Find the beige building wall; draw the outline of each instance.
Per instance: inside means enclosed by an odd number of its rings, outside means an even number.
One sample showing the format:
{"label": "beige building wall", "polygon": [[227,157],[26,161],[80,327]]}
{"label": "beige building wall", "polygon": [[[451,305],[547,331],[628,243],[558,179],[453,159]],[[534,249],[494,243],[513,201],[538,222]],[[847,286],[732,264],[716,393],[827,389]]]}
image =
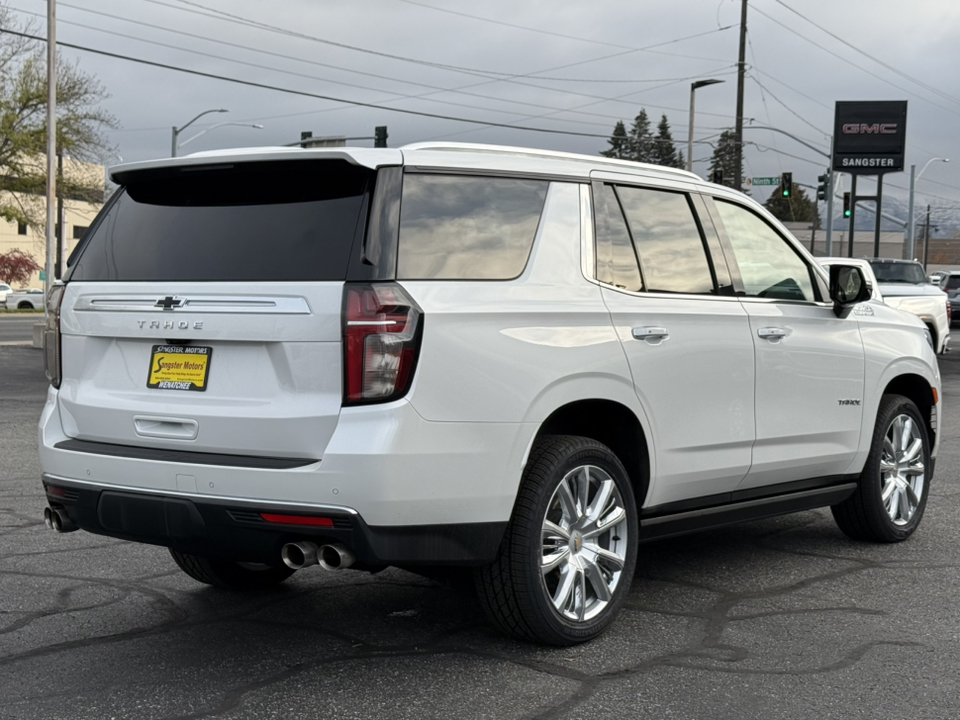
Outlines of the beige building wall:
{"label": "beige building wall", "polygon": [[[42,268],[46,268],[46,241],[44,229],[20,225],[0,219],[0,254],[18,249],[32,256]],[[102,207],[103,203],[92,203],[75,200],[65,200],[63,204],[65,220],[63,236],[67,258],[77,244],[84,231],[91,225],[94,218]],[[102,183],[105,177],[104,167],[99,165],[76,163],[78,172],[97,177]],[[38,272],[34,274],[22,288],[43,288],[43,283]],[[45,203],[43,198],[36,198],[38,205],[45,215]],[[21,287],[14,286],[15,291]]]}

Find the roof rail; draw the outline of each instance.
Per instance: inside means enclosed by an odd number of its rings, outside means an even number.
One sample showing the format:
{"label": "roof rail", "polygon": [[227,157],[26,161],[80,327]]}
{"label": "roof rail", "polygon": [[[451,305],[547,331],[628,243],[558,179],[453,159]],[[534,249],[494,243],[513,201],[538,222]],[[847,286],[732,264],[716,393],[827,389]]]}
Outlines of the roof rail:
{"label": "roof rail", "polygon": [[472,143],[444,142],[440,141],[433,142],[427,141],[400,146],[399,150],[427,150],[489,153],[532,156],[615,166],[619,169],[646,170],[681,176],[686,179],[703,180],[697,174],[685,170],[646,163],[573,153],[532,148]]}

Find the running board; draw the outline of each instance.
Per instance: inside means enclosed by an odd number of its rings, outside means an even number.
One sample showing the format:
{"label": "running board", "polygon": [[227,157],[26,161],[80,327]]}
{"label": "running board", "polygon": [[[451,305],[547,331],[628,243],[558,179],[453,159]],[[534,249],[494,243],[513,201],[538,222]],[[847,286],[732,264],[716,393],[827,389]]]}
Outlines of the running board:
{"label": "running board", "polygon": [[857,489],[857,483],[851,482],[775,496],[737,502],[711,507],[644,518],[640,520],[640,540],[656,539],[694,532],[740,522],[760,519],[833,505],[843,501]]}

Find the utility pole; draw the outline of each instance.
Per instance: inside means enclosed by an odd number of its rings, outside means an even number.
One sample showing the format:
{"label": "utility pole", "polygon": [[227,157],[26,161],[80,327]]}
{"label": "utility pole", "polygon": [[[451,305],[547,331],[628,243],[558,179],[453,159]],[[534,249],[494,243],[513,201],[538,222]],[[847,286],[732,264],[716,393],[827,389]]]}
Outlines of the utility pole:
{"label": "utility pole", "polygon": [[57,151],[57,205],[56,209],[57,217],[57,223],[55,227],[56,240],[55,275],[55,279],[62,279],[64,273],[63,260],[65,256],[64,237],[65,225],[62,183],[63,179],[63,158],[62,151]]}
{"label": "utility pole", "polygon": [[923,264],[924,270],[926,273],[928,262],[931,226],[930,221],[931,207],[928,203],[926,214],[924,236],[925,240],[924,249],[924,259]]}
{"label": "utility pole", "polygon": [[[57,81],[56,58],[56,0],[47,0],[47,116],[46,120],[47,132],[46,225],[46,253],[44,291],[49,290],[54,280],[54,235],[56,220],[56,163],[57,159],[56,128],[56,87]],[[46,303],[44,305],[46,314]]]}
{"label": "utility pole", "polygon": [[745,70],[746,37],[747,27],[747,8],[748,0],[742,0],[739,46],[738,73],[737,98],[735,133],[735,143],[736,161],[734,173],[734,189],[742,191],[743,136],[743,117]]}

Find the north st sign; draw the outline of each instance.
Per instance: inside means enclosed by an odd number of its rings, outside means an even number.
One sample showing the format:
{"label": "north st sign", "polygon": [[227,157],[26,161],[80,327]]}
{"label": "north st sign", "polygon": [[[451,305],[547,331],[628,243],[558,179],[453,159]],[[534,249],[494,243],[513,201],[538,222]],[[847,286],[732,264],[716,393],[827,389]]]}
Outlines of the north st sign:
{"label": "north st sign", "polygon": [[853,174],[875,175],[903,170],[906,129],[907,101],[881,101],[859,102],[837,101],[835,114],[833,170]]}

